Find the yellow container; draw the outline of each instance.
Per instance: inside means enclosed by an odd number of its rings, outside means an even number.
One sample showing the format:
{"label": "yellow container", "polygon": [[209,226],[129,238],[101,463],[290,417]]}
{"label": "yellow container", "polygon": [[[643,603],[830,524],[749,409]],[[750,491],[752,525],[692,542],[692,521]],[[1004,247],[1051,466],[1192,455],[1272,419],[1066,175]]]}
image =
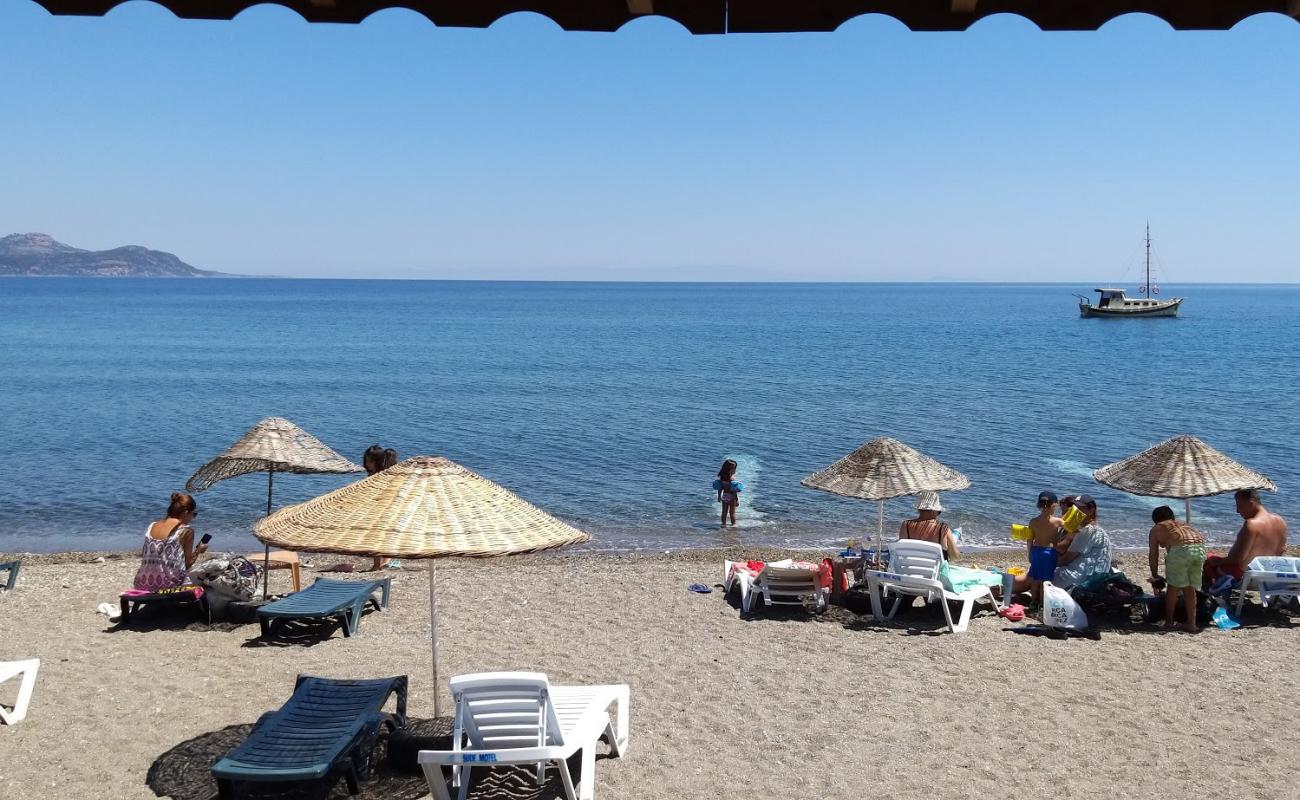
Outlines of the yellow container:
{"label": "yellow container", "polygon": [[1029,526],[1017,524],[1011,524],[1011,537],[1013,541],[1026,542],[1032,540],[1032,531]]}
{"label": "yellow container", "polygon": [[1023,567],[1014,566],[1007,569],[1006,572],[1018,576],[1022,576],[1027,573],[1027,569]]}
{"label": "yellow container", "polygon": [[1076,507],[1072,506],[1066,511],[1062,517],[1063,527],[1071,534],[1076,533],[1088,516]]}

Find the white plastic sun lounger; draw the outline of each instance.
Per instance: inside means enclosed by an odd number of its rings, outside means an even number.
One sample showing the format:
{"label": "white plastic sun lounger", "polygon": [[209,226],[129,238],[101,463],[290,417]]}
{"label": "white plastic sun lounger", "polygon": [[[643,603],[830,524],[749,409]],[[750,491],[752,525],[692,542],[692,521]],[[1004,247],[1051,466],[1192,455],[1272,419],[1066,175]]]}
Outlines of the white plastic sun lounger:
{"label": "white plastic sun lounger", "polygon": [[757,575],[752,575],[743,562],[724,561],[724,593],[729,593],[734,586],[739,589],[742,613],[749,613],[757,596],[762,605],[785,605],[810,607],[817,610],[826,609],[830,590],[819,585],[819,570],[815,568],[795,567],[790,559],[780,561],[767,563]]}
{"label": "white plastic sun lounger", "polygon": [[39,658],[21,661],[11,662],[0,662],[0,684],[21,675],[16,701],[12,711],[7,711],[4,706],[0,704],[0,721],[7,725],[12,725],[24,719],[33,693],[36,676],[40,663]]}
{"label": "white plastic sun lounger", "polygon": [[[905,598],[922,597],[927,604],[939,599],[949,632],[958,633],[966,631],[976,601],[986,599],[992,603],[995,609],[1001,607],[988,586],[977,587],[960,593],[952,592],[945,587],[939,575],[943,555],[940,544],[917,540],[902,540],[892,545],[888,571],[869,570],[865,572],[870,594],[873,617],[880,619],[893,619]],[[882,613],[882,597],[887,594],[897,595],[888,613]],[[948,601],[961,603],[958,620],[954,623]]]}
{"label": "white plastic sun lounger", "polygon": [[1267,608],[1272,600],[1300,599],[1300,558],[1284,557],[1257,557],[1248,564],[1239,587],[1233,616],[1239,618],[1248,592],[1255,591],[1259,593],[1261,604]]}
{"label": "white plastic sun lounger", "polygon": [[[629,740],[628,685],[552,686],[544,674],[527,672],[499,672],[457,676],[450,681],[455,708],[451,751],[420,751],[417,757],[435,800],[451,800],[441,767],[452,766],[452,787],[459,787],[458,798],[466,800],[472,768],[527,764],[535,766],[538,786],[544,782],[546,768],[554,766],[560,773],[567,800],[594,800],[596,745],[602,737],[608,740],[614,757],[625,755]],[[566,760],[581,750],[580,779],[576,788]],[[611,720],[610,705],[616,705],[615,717]]]}

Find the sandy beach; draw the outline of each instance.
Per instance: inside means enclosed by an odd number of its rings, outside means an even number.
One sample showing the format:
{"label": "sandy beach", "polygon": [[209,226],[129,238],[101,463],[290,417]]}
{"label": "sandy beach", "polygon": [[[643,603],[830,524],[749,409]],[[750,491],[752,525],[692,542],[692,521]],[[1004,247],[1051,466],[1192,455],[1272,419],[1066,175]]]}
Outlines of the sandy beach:
{"label": "sandy beach", "polygon": [[[883,792],[890,797],[1000,798],[1015,796],[1092,797],[1114,794],[1135,798],[1202,796],[1294,798],[1293,768],[1300,753],[1291,731],[1297,633],[1287,612],[1247,612],[1242,630],[1188,635],[1141,627],[1126,632],[1105,628],[1100,641],[1020,636],[999,618],[982,613],[964,635],[940,634],[942,614],[918,607],[887,626],[837,607],[821,617],[789,612],[744,620],[722,595],[689,593],[689,582],[719,583],[722,552],[647,555],[543,556],[438,565],[443,675],[510,669],[544,670],[555,682],[628,682],[632,699],[632,743],[626,758],[597,763],[598,798],[844,797]],[[129,556],[90,564],[81,557],[29,557],[16,591],[0,597],[0,660],[39,657],[43,662],[28,719],[0,730],[0,796],[8,800],[66,797],[147,798],[177,762],[161,758],[188,739],[227,748],[248,724],[289,697],[297,673],[344,677],[411,676],[411,716],[432,716],[426,573],[421,569],[395,571],[391,609],[366,615],[359,635],[270,646],[258,642],[256,625],[212,627],[160,621],[121,631],[93,609],[129,584],[137,562]],[[472,797],[549,797],[522,780],[493,780],[478,786]],[[173,797],[203,797],[205,770],[196,756]],[[424,783],[417,779],[390,786],[384,797],[420,797]],[[1145,575],[1144,558],[1129,553],[1124,564],[1131,576]],[[965,564],[1003,563],[993,554],[962,558]],[[275,573],[272,588],[288,589],[287,573]]]}

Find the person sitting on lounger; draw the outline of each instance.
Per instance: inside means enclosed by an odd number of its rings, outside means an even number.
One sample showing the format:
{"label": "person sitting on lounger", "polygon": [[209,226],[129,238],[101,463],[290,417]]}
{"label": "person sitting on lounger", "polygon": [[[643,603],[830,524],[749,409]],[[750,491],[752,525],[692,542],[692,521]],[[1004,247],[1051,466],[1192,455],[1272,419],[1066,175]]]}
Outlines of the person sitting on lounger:
{"label": "person sitting on lounger", "polygon": [[947,523],[941,521],[937,518],[944,510],[937,492],[925,491],[918,494],[915,506],[918,513],[916,518],[902,522],[899,532],[899,540],[910,539],[928,541],[938,544],[942,547],[945,559],[953,559],[959,555],[959,549],[951,528]]}
{"label": "person sitting on lounger", "polygon": [[1287,524],[1281,517],[1267,510],[1262,504],[1257,489],[1245,489],[1235,492],[1236,510],[1244,521],[1229,552],[1225,555],[1216,554],[1206,557],[1203,573],[1203,587],[1211,591],[1223,588],[1223,582],[1231,583],[1225,579],[1240,581],[1247,566],[1255,557],[1283,555],[1287,542]]}
{"label": "person sitting on lounger", "polygon": [[192,567],[197,557],[207,551],[207,544],[194,544],[194,531],[190,524],[197,514],[197,504],[191,495],[177,492],[172,494],[166,517],[151,524],[147,530],[141,552],[141,564],[134,577],[134,588],[151,592],[182,586],[189,582],[188,570]]}

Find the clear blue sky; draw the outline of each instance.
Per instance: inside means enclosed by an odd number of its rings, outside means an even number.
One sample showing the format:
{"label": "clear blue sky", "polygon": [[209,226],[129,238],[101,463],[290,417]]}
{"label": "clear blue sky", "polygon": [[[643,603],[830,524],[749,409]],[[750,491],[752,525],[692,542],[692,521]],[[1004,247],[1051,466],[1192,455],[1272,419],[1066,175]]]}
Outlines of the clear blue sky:
{"label": "clear blue sky", "polygon": [[535,14],[511,15],[487,30],[437,28],[410,11],[384,11],[359,26],[310,25],[282,7],[258,6],[231,22],[185,21],[150,3],[130,2],[103,18],[54,18],[29,0],[0,0],[0,233],[40,231],[86,249],[137,243],[174,252],[196,266],[230,272],[280,275],[574,279],[1106,280],[1133,274],[1145,220],[1151,220],[1165,281],[1296,281],[1300,259],[1300,25],[1276,14],[1252,18],[1228,33],[1176,33],[1154,17],[1129,15],[1094,33],[1043,33],[1019,17],[995,17],[962,34],[911,33],[890,18],[860,17],[834,33],[692,37],[667,19],[641,19],[615,34],[567,33]]}

